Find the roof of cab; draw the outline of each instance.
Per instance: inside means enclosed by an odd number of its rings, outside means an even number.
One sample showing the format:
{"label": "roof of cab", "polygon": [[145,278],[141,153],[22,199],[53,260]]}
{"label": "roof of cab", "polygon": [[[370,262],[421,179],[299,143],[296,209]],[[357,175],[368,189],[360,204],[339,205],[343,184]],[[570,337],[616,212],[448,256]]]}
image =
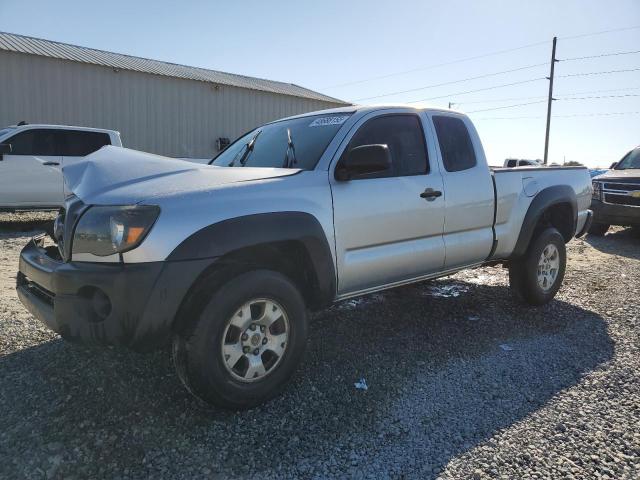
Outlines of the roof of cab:
{"label": "roof of cab", "polygon": [[461,115],[466,115],[462,112],[457,110],[418,104],[414,105],[408,104],[379,104],[375,105],[353,105],[315,111],[305,113],[276,120],[277,121],[301,118],[309,116],[333,114],[341,114],[365,113],[382,110],[393,109],[410,109],[420,111],[440,112],[453,113]]}

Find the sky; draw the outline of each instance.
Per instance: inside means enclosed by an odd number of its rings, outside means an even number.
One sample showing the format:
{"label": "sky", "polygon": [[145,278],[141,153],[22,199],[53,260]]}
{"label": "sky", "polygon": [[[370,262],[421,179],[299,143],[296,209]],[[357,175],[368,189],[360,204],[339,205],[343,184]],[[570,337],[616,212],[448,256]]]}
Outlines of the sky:
{"label": "sky", "polygon": [[[424,104],[452,107],[469,114],[479,131],[490,165],[502,164],[505,158],[539,158],[543,157],[550,57],[552,38],[557,35],[557,58],[551,126],[549,162],[578,161],[592,167],[610,165],[640,142],[640,0],[545,0],[527,1],[471,0],[319,1],[289,0],[218,2],[212,1],[112,0],[107,4],[82,0],[0,0],[0,30],[132,55],[293,83],[354,103],[404,103],[427,99]],[[635,69],[627,72],[596,73]]]}

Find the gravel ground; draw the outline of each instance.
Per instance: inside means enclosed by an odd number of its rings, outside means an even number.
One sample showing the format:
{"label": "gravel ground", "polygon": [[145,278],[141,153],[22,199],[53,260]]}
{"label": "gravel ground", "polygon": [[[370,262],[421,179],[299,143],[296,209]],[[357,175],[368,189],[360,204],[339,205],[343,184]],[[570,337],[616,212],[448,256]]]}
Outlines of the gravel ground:
{"label": "gravel ground", "polygon": [[[638,479],[640,471],[640,239],[619,228],[605,237],[572,241],[565,284],[554,302],[539,309],[517,304],[509,295],[505,270],[489,267],[461,273],[449,278],[345,302],[317,315],[312,323],[306,360],[284,395],[250,412],[205,411],[183,390],[173,372],[168,350],[145,355],[114,349],[89,348],[67,344],[33,319],[19,303],[14,290],[18,252],[29,236],[51,215],[0,215],[0,477],[5,478],[437,478],[585,478]],[[353,384],[364,376],[370,389],[358,391]]]}

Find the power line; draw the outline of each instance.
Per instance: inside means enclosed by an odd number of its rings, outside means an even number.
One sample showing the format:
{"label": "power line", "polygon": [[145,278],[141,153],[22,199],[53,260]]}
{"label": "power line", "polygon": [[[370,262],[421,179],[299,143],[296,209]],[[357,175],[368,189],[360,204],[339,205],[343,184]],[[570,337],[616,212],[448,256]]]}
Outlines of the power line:
{"label": "power line", "polygon": [[583,72],[571,74],[559,75],[557,76],[564,78],[582,76],[601,75],[606,74],[623,73],[628,72],[639,71],[640,68],[632,68],[634,69],[629,69],[613,70],[607,71],[587,72]]}
{"label": "power line", "polygon": [[640,114],[640,111],[630,111],[628,112],[612,112],[598,113],[576,114],[558,115],[557,117],[563,118],[584,117],[604,116],[627,115],[633,115]]}
{"label": "power line", "polygon": [[406,70],[378,76],[368,78],[334,85],[325,87],[321,87],[321,89],[329,89],[349,86],[392,77],[420,71],[432,69],[484,58],[520,50],[548,43],[546,40],[516,47],[492,52],[475,56],[467,57],[460,59],[436,64],[428,65]]}
{"label": "power line", "polygon": [[597,90],[585,91],[571,93],[559,94],[560,95],[564,96],[575,95],[590,94],[597,93],[614,92],[621,91],[636,90],[640,90],[640,87],[623,87],[625,88],[607,89],[601,89]]}
{"label": "power line", "polygon": [[536,101],[524,103],[509,105],[478,110],[467,112],[468,114],[481,112],[488,111],[503,109],[512,108],[529,105],[543,103],[547,101],[545,100],[538,100],[540,101]]}
{"label": "power line", "polygon": [[[553,98],[557,101],[572,100],[599,99],[610,98],[637,97],[640,97],[640,94],[627,94],[625,95],[618,95],[596,96],[574,97],[564,97]],[[467,114],[504,109],[513,108],[531,105],[536,104],[543,103],[547,100],[540,100],[536,101],[496,107],[477,110],[466,112]]]}
{"label": "power line", "polygon": [[355,99],[354,101],[366,100],[380,98],[399,94],[406,93],[428,89],[453,84],[499,75],[547,65],[547,63],[540,63],[497,72],[494,72],[477,76],[460,79],[441,83],[399,91],[389,92],[389,93]]}
{"label": "power line", "polygon": [[576,57],[572,57],[563,59],[559,59],[559,61],[563,62],[590,59],[606,57],[617,56],[636,54],[640,53],[640,49],[636,51],[617,52],[601,54],[588,56]]}
{"label": "power line", "polygon": [[[546,76],[532,79],[504,84],[461,92],[452,93],[444,95],[406,102],[409,103],[416,103],[438,99],[452,97],[465,94],[472,93],[506,87],[520,84],[533,82],[546,79]],[[640,68],[616,70],[593,72],[583,72],[574,74],[558,75],[558,77],[567,78],[567,77],[584,76],[608,74],[627,72],[638,71]]]}
{"label": "power line", "polygon": [[574,97],[559,97],[555,99],[557,100],[574,100],[597,99],[615,98],[636,97],[640,97],[640,94],[625,94],[623,95],[612,95],[596,96]]}
{"label": "power line", "polygon": [[[630,115],[635,115],[640,114],[640,111],[631,111],[627,112],[615,112],[595,113],[579,114],[557,115],[552,115],[552,118],[563,118],[586,117],[611,116]],[[543,116],[537,115],[539,116],[498,117],[488,117],[476,119],[473,121],[490,120],[507,120],[530,119],[535,119],[546,118]]]}
{"label": "power line", "polygon": [[[596,99],[611,98],[636,97],[640,97],[640,94],[627,94],[625,95],[617,95],[597,96],[573,97],[568,97],[564,98],[562,97],[554,98],[555,101],[574,100]],[[531,105],[536,104],[543,103],[547,100],[540,100],[536,101],[496,107],[477,110],[466,112],[467,114],[504,109],[513,108]]]}
{"label": "power line", "polygon": [[[451,102],[457,105],[479,104],[486,103],[495,103],[509,101],[530,100],[543,98],[547,98],[546,94],[545,96],[516,97],[503,98],[499,99],[475,100],[459,102],[461,101]],[[576,95],[586,95],[596,93],[601,93],[625,91],[636,90],[640,90],[640,87],[624,87],[626,88],[604,89],[585,91],[562,94],[558,94],[558,98]]]}
{"label": "power line", "polygon": [[570,36],[558,37],[559,39],[564,40],[568,40],[587,37],[592,36],[596,36],[604,34],[613,33],[631,30],[640,28],[640,25],[634,25],[636,26],[625,27],[614,29],[600,31]]}
{"label": "power line", "polygon": [[471,93],[496,89],[522,84],[529,83],[546,79],[546,77],[540,77],[531,79],[515,82],[504,84],[496,85],[488,87],[460,92],[452,93],[444,95],[422,99],[406,102],[409,103],[416,103],[433,100],[460,95]]}
{"label": "power line", "polygon": [[[355,102],[380,98],[398,94],[408,93],[432,88],[474,80],[527,69],[546,65],[546,63],[520,67],[513,69],[506,70],[457,80],[410,89],[400,91],[390,92],[374,96],[358,98],[354,100]],[[639,71],[640,68],[635,68],[631,69],[626,69],[591,72],[581,72],[572,74],[558,75],[558,78],[565,78],[583,76],[601,75]],[[514,85],[522,83],[526,83],[547,78],[545,77],[491,87],[466,92],[462,92],[408,102],[409,103],[414,103],[468,93],[482,91]]]}
{"label": "power line", "polygon": [[[473,56],[436,64],[428,65],[382,75],[367,78],[319,88],[323,89],[331,89],[360,84],[410,73],[442,67],[502,54],[542,45],[548,43],[548,40],[533,43]],[[558,37],[562,40],[569,40],[586,37],[631,30],[640,28],[640,25],[633,26],[587,33],[570,36]]]}
{"label": "power line", "polygon": [[496,103],[508,101],[529,100],[547,98],[546,94],[545,96],[518,97],[515,97],[499,99],[479,100],[473,101],[451,102],[457,105],[482,104],[483,103]]}

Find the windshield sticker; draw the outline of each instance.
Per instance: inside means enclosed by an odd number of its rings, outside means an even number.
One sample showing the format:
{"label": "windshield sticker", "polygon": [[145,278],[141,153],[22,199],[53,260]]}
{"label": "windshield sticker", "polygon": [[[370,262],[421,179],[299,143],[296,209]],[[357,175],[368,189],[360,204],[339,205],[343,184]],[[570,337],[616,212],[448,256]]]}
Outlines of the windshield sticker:
{"label": "windshield sticker", "polygon": [[334,116],[324,117],[318,118],[309,124],[309,127],[318,127],[325,126],[340,125],[344,123],[349,117],[348,115],[344,115],[340,116]]}

